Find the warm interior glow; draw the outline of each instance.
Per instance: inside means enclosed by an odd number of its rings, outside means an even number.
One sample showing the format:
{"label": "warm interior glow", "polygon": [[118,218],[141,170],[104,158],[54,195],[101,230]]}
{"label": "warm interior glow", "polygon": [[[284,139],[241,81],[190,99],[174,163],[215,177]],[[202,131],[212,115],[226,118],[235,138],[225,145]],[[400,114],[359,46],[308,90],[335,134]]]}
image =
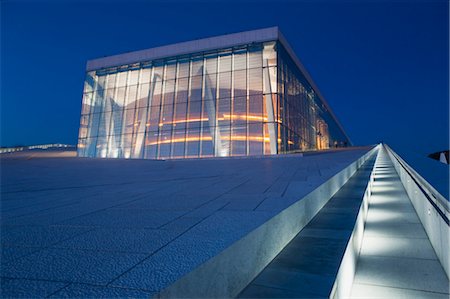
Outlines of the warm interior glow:
{"label": "warm interior glow", "polygon": [[[227,114],[223,114],[222,117],[218,117],[217,119],[218,121],[230,119],[233,120],[243,120],[256,121],[267,122],[269,118],[265,117],[256,115],[234,114],[233,115]],[[190,118],[187,119],[175,120],[171,122],[163,122],[159,123],[159,126],[175,124],[181,123],[198,122],[205,121],[209,121],[209,118],[193,118],[189,119]],[[281,123],[281,121],[277,119],[277,122]],[[147,127],[151,124],[147,123]]]}
{"label": "warm interior glow", "polygon": [[[146,143],[146,145],[152,145],[163,144],[172,143],[185,142],[206,141],[211,141],[213,137],[209,136],[205,136],[203,137],[195,137],[177,138],[161,140],[157,142]],[[251,141],[266,142],[270,142],[270,141],[269,137],[256,136],[236,135],[235,136],[227,137],[222,137],[221,140],[242,141]]]}
{"label": "warm interior glow", "polygon": [[265,121],[266,122],[269,120],[267,119],[269,118],[256,115],[249,115],[235,114],[231,115],[227,114],[223,114],[223,118],[226,119],[230,119],[237,120],[235,119],[242,120],[255,120],[263,122]]}

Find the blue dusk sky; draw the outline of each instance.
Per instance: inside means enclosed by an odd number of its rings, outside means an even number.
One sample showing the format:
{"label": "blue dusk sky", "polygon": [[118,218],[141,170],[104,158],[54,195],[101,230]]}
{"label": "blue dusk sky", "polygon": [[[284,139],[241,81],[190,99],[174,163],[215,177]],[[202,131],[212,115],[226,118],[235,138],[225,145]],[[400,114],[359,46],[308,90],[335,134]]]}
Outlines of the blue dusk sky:
{"label": "blue dusk sky", "polygon": [[76,145],[77,139],[85,65],[89,59],[195,39],[274,26],[278,26],[316,83],[355,145],[366,145],[384,141],[399,151],[412,151],[423,154],[449,148],[449,9],[447,0],[311,1],[126,1],[23,1],[3,0],[1,6],[1,146],[27,145],[58,142]]}

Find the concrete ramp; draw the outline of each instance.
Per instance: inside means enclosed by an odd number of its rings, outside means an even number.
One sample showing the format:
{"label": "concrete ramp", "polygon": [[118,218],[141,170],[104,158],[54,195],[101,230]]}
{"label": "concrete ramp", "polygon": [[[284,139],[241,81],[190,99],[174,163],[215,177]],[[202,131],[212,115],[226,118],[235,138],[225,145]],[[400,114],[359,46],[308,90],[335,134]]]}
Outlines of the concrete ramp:
{"label": "concrete ramp", "polygon": [[355,277],[351,293],[351,298],[449,298],[449,281],[424,228],[398,175],[393,163],[385,150],[382,150],[375,168],[374,181],[360,254],[357,264]]}

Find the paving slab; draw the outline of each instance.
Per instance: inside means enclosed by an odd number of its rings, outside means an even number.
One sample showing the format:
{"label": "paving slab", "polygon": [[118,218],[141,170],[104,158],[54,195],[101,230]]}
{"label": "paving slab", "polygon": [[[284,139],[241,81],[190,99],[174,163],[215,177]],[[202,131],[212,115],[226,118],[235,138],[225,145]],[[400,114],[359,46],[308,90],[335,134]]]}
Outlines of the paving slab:
{"label": "paving slab", "polygon": [[368,182],[375,160],[374,154],[360,168],[341,188],[320,211],[253,281],[239,294],[239,298],[265,298],[271,295],[279,297],[298,298],[328,298],[332,292],[342,260],[352,234]]}
{"label": "paving slab", "polygon": [[[204,264],[310,193],[372,149],[372,147],[331,151],[313,155],[293,155],[266,157],[156,161],[63,157],[15,155],[2,156],[1,203],[2,260],[1,277],[25,282],[16,294],[22,293],[31,297],[48,282],[48,292],[43,293],[43,297],[52,294],[56,297],[122,297],[139,297],[158,292]],[[4,283],[6,289],[15,282],[11,281]],[[306,205],[305,213],[315,207]]]}
{"label": "paving slab", "polygon": [[416,213],[388,155],[384,149],[380,153],[379,158],[375,167],[374,184],[370,201],[360,256],[357,261],[357,265],[351,294],[352,298],[449,298],[449,281],[436,255],[425,231]]}

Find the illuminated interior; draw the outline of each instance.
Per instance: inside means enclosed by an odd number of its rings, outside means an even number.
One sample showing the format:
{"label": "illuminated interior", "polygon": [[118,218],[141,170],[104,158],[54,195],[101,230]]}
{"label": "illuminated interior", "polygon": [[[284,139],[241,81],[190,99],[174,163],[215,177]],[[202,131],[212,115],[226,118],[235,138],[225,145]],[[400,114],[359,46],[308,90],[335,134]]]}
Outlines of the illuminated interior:
{"label": "illuminated interior", "polygon": [[310,85],[278,41],[262,43],[255,43],[230,49],[222,49],[206,53],[199,53],[91,71],[86,74],[79,134],[78,155],[83,157],[136,158],[154,159],[264,155],[284,153],[301,150],[327,149],[338,142],[342,144],[346,139]]}

